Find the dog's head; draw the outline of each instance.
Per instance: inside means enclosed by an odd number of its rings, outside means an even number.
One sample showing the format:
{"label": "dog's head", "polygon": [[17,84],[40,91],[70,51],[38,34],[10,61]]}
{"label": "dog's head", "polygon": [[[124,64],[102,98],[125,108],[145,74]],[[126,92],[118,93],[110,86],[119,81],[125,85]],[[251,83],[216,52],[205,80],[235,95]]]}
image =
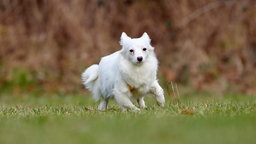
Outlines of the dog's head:
{"label": "dog's head", "polygon": [[122,49],[122,54],[130,61],[134,64],[142,64],[147,59],[149,55],[154,53],[154,48],[151,46],[150,41],[151,41],[147,33],[145,31],[144,34],[139,38],[130,38],[127,34],[123,32],[121,36],[120,45],[121,43]]}

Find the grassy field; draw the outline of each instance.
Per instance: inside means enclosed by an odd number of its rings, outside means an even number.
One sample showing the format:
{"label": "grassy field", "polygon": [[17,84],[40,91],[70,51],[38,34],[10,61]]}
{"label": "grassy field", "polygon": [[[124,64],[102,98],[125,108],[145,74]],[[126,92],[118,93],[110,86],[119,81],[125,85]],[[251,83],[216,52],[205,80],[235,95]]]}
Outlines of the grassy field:
{"label": "grassy field", "polygon": [[89,96],[61,95],[49,94],[39,95],[33,94],[16,97],[12,95],[4,94],[0,97],[0,144],[16,143],[23,144],[39,144],[44,143],[65,144],[86,143],[91,144],[95,143],[126,144],[136,143],[151,144],[169,143],[178,144],[182,143],[209,144],[225,144],[229,143],[256,144],[256,101],[255,97],[243,96],[226,96],[222,97],[200,96],[185,96],[181,98],[167,98],[166,108],[160,108],[156,105],[154,100],[151,98],[146,99],[148,108],[138,113],[132,112],[121,112],[113,100],[110,103],[110,109],[106,112],[100,112],[96,110],[97,103],[91,100]]}

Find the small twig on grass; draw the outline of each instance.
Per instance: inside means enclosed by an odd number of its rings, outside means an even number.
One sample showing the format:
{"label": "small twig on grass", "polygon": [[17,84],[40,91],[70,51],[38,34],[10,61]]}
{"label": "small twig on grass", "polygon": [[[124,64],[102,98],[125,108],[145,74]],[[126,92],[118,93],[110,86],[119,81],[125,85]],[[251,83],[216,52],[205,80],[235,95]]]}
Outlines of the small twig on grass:
{"label": "small twig on grass", "polygon": [[179,96],[180,98],[178,87],[176,82],[175,86],[178,98]]}
{"label": "small twig on grass", "polygon": [[175,98],[180,97],[178,87],[176,83],[175,82],[175,86],[172,82],[171,80],[171,85],[173,94]]}
{"label": "small twig on grass", "polygon": [[176,95],[172,81],[171,80],[171,84],[173,95],[175,98],[176,96]]}

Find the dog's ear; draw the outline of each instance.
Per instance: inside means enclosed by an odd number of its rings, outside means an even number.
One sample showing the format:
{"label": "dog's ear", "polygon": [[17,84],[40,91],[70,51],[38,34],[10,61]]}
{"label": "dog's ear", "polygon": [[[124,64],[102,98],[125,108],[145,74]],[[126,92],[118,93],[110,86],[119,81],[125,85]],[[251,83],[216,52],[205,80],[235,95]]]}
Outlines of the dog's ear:
{"label": "dog's ear", "polygon": [[146,32],[145,31],[141,37],[142,40],[146,43],[147,43],[149,49],[150,48],[152,50],[154,50],[154,46],[153,48],[150,43],[151,43],[151,39],[150,38]]}
{"label": "dog's ear", "polygon": [[131,39],[128,35],[127,37],[127,34],[124,32],[122,32],[120,39],[120,45],[123,45],[121,46],[125,45],[126,42]]}
{"label": "dog's ear", "polygon": [[147,33],[145,31],[142,36],[141,37],[141,38],[150,43],[151,41],[151,40]]}

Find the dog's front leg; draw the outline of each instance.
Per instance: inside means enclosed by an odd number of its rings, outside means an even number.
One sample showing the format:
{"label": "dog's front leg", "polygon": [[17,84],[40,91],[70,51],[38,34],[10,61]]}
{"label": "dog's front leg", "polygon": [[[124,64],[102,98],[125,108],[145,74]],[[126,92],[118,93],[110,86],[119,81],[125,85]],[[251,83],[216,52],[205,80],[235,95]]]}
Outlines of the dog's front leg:
{"label": "dog's front leg", "polygon": [[165,101],[164,92],[160,85],[159,84],[157,80],[155,80],[155,81],[152,85],[150,90],[152,94],[153,93],[156,97],[156,98],[158,105],[161,105],[159,106],[164,107]]}
{"label": "dog's front leg", "polygon": [[140,111],[140,109],[135,106],[131,101],[129,97],[130,95],[128,91],[128,90],[125,92],[121,92],[120,90],[116,89],[114,89],[114,95],[115,99],[119,105],[122,109],[124,111],[126,111],[128,109],[135,111]]}

